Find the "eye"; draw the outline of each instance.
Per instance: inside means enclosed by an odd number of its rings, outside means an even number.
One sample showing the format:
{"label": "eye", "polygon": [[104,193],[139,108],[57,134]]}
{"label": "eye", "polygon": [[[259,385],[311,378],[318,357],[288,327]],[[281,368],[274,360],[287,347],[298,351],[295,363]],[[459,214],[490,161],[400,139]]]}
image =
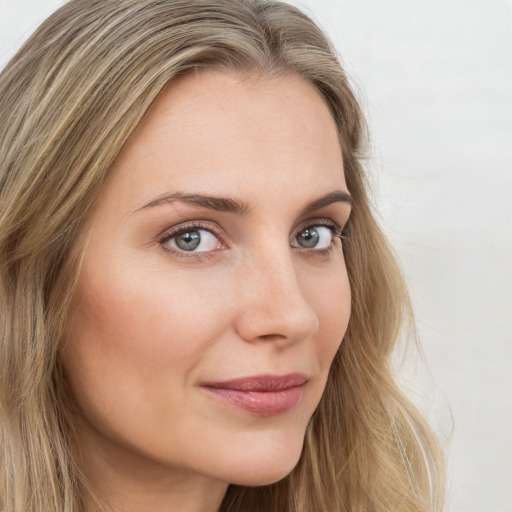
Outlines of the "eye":
{"label": "eye", "polygon": [[296,234],[291,243],[292,247],[297,247],[307,249],[317,249],[315,250],[328,249],[331,245],[334,238],[339,235],[339,228],[334,225],[311,225],[302,229]]}
{"label": "eye", "polygon": [[217,250],[222,248],[222,243],[212,231],[198,226],[186,226],[178,229],[166,235],[164,239],[159,242],[169,248],[182,252],[195,253],[208,252]]}

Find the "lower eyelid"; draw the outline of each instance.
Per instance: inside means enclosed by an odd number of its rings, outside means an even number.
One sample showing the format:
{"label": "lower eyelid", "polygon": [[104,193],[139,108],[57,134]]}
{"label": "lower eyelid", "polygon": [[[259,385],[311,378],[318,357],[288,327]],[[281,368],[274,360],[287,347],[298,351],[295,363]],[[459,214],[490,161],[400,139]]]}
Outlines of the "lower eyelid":
{"label": "lower eyelid", "polygon": [[337,248],[335,244],[331,244],[329,247],[315,250],[309,249],[295,248],[296,252],[300,255],[300,258],[307,260],[318,261],[322,261],[331,260],[336,253]]}

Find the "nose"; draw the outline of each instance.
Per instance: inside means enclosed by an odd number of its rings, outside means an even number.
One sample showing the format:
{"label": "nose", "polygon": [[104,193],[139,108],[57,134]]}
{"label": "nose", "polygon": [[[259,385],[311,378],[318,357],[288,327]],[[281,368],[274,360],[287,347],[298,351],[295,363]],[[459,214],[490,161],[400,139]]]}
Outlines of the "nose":
{"label": "nose", "polygon": [[288,248],[283,254],[263,257],[256,256],[246,263],[242,272],[241,286],[238,290],[239,312],[236,323],[236,329],[239,336],[248,342],[271,341],[277,342],[284,346],[314,337],[319,328],[319,319],[304,293],[294,265],[292,256]]}

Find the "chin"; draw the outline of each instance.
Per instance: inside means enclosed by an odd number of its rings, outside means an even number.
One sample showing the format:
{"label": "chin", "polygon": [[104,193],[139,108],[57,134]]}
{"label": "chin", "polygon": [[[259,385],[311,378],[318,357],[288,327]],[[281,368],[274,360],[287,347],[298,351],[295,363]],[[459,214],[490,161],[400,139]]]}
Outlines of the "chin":
{"label": "chin", "polygon": [[231,460],[230,475],[227,481],[232,484],[244,486],[263,486],[272,484],[281,480],[291,473],[298,463],[302,452],[303,442],[303,435],[300,440],[293,443],[284,441],[278,446],[269,446],[265,449],[264,447],[255,445],[253,449],[247,450],[246,456],[236,461]]}
{"label": "chin", "polygon": [[298,463],[299,457],[293,463],[283,464],[273,464],[272,466],[260,467],[253,467],[246,471],[243,471],[234,476],[230,481],[231,484],[250,487],[265,486],[275,483],[283,479],[290,474]]}

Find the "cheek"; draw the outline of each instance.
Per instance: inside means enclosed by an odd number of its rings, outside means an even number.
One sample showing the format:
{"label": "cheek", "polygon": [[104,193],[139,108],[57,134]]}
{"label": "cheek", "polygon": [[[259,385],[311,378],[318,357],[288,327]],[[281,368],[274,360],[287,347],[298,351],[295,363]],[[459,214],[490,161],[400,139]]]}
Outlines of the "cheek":
{"label": "cheek", "polygon": [[226,300],[220,298],[219,294],[222,289],[210,282],[202,287],[184,272],[170,279],[170,273],[160,268],[144,268],[128,273],[115,272],[117,268],[131,268],[126,261],[101,269],[83,267],[73,305],[67,343],[63,351],[64,358],[77,376],[89,382],[83,384],[108,387],[121,382],[126,388],[130,382],[139,394],[141,389],[169,385],[169,380],[186,379],[189,371],[200,361],[211,342],[221,336],[228,327]]}
{"label": "cheek", "polygon": [[163,272],[133,272],[129,275],[113,272],[83,269],[74,301],[62,357],[73,395],[82,419],[111,436],[131,439],[138,443],[158,426],[168,425],[171,433],[176,427],[171,420],[181,415],[189,391],[197,372],[208,356],[208,348],[222,332],[221,325],[226,325],[212,298],[201,295],[201,300],[195,300],[187,279],[166,279]]}

